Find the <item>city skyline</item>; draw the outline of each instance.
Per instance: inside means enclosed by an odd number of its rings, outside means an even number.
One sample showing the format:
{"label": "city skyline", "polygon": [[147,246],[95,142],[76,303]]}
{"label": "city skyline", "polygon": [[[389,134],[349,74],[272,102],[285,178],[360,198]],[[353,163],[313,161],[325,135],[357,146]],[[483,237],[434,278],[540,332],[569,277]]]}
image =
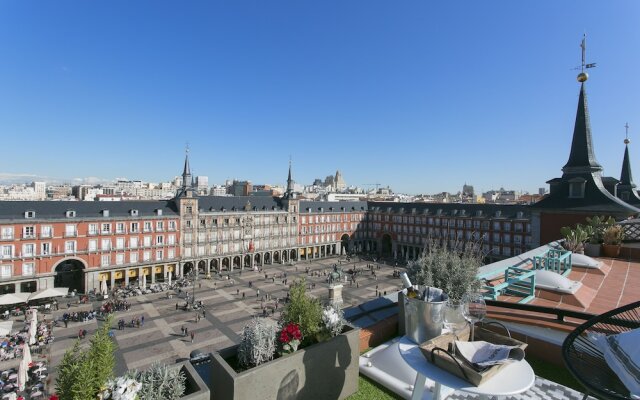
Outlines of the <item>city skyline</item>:
{"label": "city skyline", "polygon": [[636,168],[635,131],[640,83],[630,78],[640,59],[640,34],[634,28],[640,5],[631,1],[616,2],[614,6],[574,1],[560,4],[548,2],[529,7],[504,2],[491,7],[471,3],[459,8],[446,4],[327,3],[179,4],[150,2],[109,4],[6,2],[0,5],[0,33],[13,40],[4,46],[6,61],[0,65],[0,80],[5,96],[0,97],[0,124],[5,150],[0,165],[0,173],[74,178],[81,174],[106,179],[121,177],[161,182],[179,174],[186,142],[190,143],[193,175],[206,175],[213,184],[237,177],[259,183],[284,184],[290,155],[293,160],[293,180],[308,184],[339,168],[349,185],[362,186],[372,181],[408,194],[459,191],[465,181],[479,191],[502,187],[534,192],[559,173],[570,147],[578,88],[573,67],[580,65],[580,36],[587,31],[587,60],[598,64],[587,83],[596,155],[607,176],[619,177],[624,147],[625,122],[629,122],[631,165]]}

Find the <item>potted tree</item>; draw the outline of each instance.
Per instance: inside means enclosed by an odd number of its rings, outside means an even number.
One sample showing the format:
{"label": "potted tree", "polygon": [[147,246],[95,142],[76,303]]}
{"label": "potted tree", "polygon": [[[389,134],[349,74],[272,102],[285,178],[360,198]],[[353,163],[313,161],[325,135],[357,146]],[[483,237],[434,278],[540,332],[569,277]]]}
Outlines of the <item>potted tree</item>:
{"label": "potted tree", "polygon": [[614,225],[616,221],[611,217],[595,216],[591,218],[587,218],[587,223],[586,227],[589,237],[588,241],[584,245],[585,254],[591,257],[599,257],[601,254],[601,249],[604,239],[604,233],[607,228]]}
{"label": "potted tree", "polygon": [[257,318],[244,327],[241,343],[212,354],[212,379],[215,383],[212,388],[212,398],[223,400],[258,399],[304,399],[308,398],[344,399],[358,390],[359,329],[345,324],[341,311],[331,306],[323,309],[319,301],[306,295],[304,280],[294,284],[290,290],[290,299],[277,323],[266,318]]}
{"label": "potted tree", "polygon": [[624,231],[622,225],[614,225],[607,228],[604,233],[604,243],[602,249],[604,256],[613,258],[618,256],[620,252],[622,240],[624,239]]}

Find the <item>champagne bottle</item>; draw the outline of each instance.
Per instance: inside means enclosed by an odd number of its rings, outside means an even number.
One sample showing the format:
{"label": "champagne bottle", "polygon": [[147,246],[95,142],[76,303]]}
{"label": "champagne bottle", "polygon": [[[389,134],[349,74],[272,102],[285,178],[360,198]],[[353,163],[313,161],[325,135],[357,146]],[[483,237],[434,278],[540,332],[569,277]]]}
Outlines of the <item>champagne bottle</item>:
{"label": "champagne bottle", "polygon": [[418,291],[412,284],[406,272],[403,272],[400,277],[403,283],[403,286],[406,290],[406,294],[408,298],[415,298],[419,299],[420,295]]}

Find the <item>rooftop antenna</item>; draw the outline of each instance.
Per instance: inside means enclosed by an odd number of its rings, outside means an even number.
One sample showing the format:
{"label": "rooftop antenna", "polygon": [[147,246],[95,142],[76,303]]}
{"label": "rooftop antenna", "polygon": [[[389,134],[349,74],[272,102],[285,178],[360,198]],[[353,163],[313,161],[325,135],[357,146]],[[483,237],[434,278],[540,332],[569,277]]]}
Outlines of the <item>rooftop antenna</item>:
{"label": "rooftop antenna", "polygon": [[580,82],[585,82],[588,78],[588,74],[584,70],[596,67],[596,63],[586,63],[586,33],[584,33],[583,38],[580,45],[582,58],[581,66],[574,68],[576,70],[580,68],[581,72],[576,79]]}

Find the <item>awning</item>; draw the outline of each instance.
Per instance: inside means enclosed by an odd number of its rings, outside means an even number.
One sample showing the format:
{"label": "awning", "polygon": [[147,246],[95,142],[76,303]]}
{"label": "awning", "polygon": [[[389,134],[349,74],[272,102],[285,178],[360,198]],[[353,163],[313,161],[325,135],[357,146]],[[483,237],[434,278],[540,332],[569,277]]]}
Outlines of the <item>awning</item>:
{"label": "awning", "polygon": [[0,296],[0,306],[11,305],[17,304],[26,303],[31,293],[11,293]]}
{"label": "awning", "polygon": [[60,288],[50,288],[39,291],[32,293],[28,300],[29,301],[37,300],[41,299],[66,296],[70,290],[68,288],[64,288],[58,287]]}

